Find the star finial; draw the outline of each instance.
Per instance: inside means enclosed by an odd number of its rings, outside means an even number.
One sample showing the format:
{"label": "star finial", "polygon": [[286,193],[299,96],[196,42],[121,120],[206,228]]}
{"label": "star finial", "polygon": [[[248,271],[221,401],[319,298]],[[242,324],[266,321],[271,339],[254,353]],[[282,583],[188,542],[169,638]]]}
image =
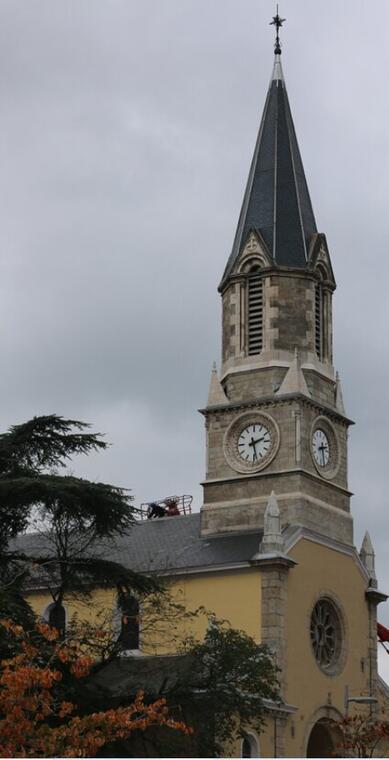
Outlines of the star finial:
{"label": "star finial", "polygon": [[281,55],[281,46],[279,36],[279,29],[282,27],[283,23],[286,19],[280,17],[278,11],[278,3],[275,10],[277,10],[276,14],[273,18],[272,22],[270,22],[270,25],[274,25],[276,28],[276,37],[274,49],[276,54]]}

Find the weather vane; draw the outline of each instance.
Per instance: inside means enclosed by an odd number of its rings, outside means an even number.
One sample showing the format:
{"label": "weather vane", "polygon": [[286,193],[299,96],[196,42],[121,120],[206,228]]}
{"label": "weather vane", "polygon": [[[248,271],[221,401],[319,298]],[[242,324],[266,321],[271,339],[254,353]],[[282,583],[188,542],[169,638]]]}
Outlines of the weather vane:
{"label": "weather vane", "polygon": [[276,28],[276,37],[274,49],[275,49],[275,54],[281,54],[281,46],[279,36],[279,29],[282,27],[283,23],[286,19],[280,17],[278,11],[278,3],[276,7],[277,12],[273,19],[271,23],[270,21],[270,25],[274,25]]}

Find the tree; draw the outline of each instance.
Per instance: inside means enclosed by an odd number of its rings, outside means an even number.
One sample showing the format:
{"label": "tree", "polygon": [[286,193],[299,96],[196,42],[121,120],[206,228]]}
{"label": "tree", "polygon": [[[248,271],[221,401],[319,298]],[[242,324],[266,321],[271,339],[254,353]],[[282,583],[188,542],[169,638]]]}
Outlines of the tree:
{"label": "tree", "polygon": [[[23,583],[33,568],[38,569],[57,606],[61,605],[66,594],[87,594],[94,586],[105,587],[115,586],[123,594],[136,590],[142,594],[159,588],[155,581],[137,574],[104,556],[106,542],[114,537],[123,535],[134,526],[135,519],[130,496],[127,490],[104,483],[96,483],[64,473],[64,469],[74,455],[84,454],[105,449],[108,445],[99,434],[89,432],[87,424],[53,415],[34,418],[24,424],[12,426],[8,431],[0,436],[0,615],[12,613],[14,620],[31,622],[31,613],[21,594]],[[12,541],[31,524],[33,519],[42,529],[42,549],[38,555],[24,555]]]}
{"label": "tree", "polygon": [[125,690],[121,684],[138,683],[141,679],[147,699],[166,698],[171,714],[194,729],[190,735],[170,734],[159,728],[154,728],[141,738],[134,737],[128,742],[117,743],[109,748],[110,756],[195,757],[229,756],[234,740],[251,727],[260,732],[264,726],[267,700],[279,701],[277,677],[278,671],[271,653],[265,646],[259,645],[244,632],[233,629],[226,623],[211,618],[204,640],[200,643],[191,638],[187,640],[181,654],[175,657],[130,658],[120,663],[120,668],[113,662],[100,670],[97,677],[90,682],[95,692],[103,703],[115,696],[120,700],[125,699]]}
{"label": "tree", "polygon": [[336,748],[336,756],[341,757],[355,757],[362,758],[387,757],[388,744],[389,740],[389,722],[371,719],[372,718],[362,714],[355,714],[357,715],[345,718],[337,724],[342,736],[342,738]]}
{"label": "tree", "polygon": [[[183,708],[183,716],[190,716],[194,729],[193,739],[199,757],[213,757],[225,754],[228,747],[237,736],[243,736],[245,728],[251,726],[260,732],[265,723],[266,700],[278,700],[277,668],[270,650],[265,646],[259,646],[252,638],[242,631],[231,628],[222,621],[211,618],[205,638],[202,643],[195,643],[191,651],[194,661],[193,673],[198,676],[186,685],[181,686],[180,704]],[[197,691],[199,679],[201,683],[201,692]]]}
{"label": "tree", "polygon": [[13,657],[2,661],[0,669],[0,757],[45,757],[50,756],[73,757],[95,756],[106,744],[118,739],[127,739],[134,733],[144,732],[156,726],[189,734],[189,730],[182,721],[171,719],[164,699],[160,699],[145,705],[142,692],[137,693],[133,702],[125,706],[81,714],[77,705],[66,698],[69,691],[69,682],[85,681],[93,666],[93,661],[77,640],[59,641],[58,632],[46,625],[40,625],[28,636],[21,627],[9,621],[2,621],[1,625],[6,636],[14,638],[18,653]]}

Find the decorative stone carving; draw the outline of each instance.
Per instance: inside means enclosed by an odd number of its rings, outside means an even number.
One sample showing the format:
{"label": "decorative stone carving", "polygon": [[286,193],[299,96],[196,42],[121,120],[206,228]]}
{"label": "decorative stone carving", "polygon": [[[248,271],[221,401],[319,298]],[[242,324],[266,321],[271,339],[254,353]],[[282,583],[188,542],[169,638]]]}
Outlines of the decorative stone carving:
{"label": "decorative stone carving", "polygon": [[370,580],[376,581],[375,566],[375,555],[370,536],[368,532],[366,531],[359,554],[361,560],[367,571],[369,575]]}
{"label": "decorative stone carving", "polygon": [[261,551],[265,553],[270,552],[282,552],[283,546],[283,542],[281,532],[281,525],[280,512],[274,491],[272,491],[264,515],[264,532],[261,547]]}
{"label": "decorative stone carving", "polygon": [[228,404],[228,401],[218,377],[216,363],[214,361],[213,365],[210,382],[208,397],[207,406],[214,406],[220,404]]}

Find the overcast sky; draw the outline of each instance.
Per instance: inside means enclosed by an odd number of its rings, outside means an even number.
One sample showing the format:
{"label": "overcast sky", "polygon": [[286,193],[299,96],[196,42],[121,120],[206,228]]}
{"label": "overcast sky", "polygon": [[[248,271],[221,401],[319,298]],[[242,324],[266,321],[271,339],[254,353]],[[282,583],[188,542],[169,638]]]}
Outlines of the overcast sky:
{"label": "overcast sky", "polygon": [[[205,404],[212,361],[220,357],[220,299],[216,289],[230,251],[272,65],[273,30],[269,25],[275,4],[267,0],[0,0],[0,319],[2,428],[37,414],[54,412],[90,421],[113,445],[108,452],[76,464],[77,473],[132,488],[137,503],[175,493],[192,493],[199,509],[204,468],[204,421],[196,410]],[[387,79],[389,64],[389,0],[374,10],[366,0],[283,0],[279,12],[288,18],[283,30],[283,65],[297,133],[319,230],[327,235],[338,285],[334,301],[335,363],[341,374],[346,410],[357,423],[350,436],[350,479],[357,546],[368,527],[376,550],[380,587],[389,592],[389,406],[388,297],[389,101]],[[389,609],[380,608],[380,619],[389,626]]]}

